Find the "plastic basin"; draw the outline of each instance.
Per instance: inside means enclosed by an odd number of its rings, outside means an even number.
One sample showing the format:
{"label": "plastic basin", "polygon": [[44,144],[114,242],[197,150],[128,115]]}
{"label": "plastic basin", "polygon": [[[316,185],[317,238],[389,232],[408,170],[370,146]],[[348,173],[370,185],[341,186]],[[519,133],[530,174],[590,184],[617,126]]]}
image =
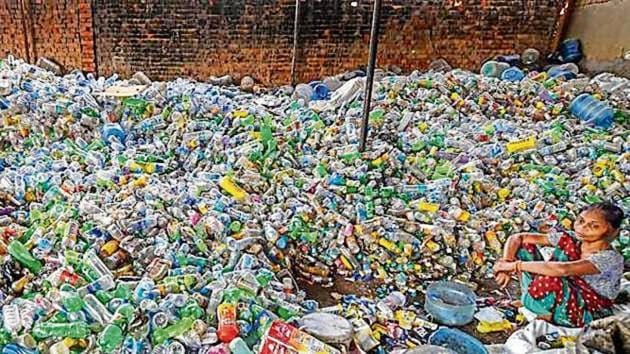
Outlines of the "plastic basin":
{"label": "plastic basin", "polygon": [[429,344],[447,348],[459,354],[488,354],[487,350],[483,344],[475,338],[457,329],[446,328],[442,327],[432,334],[429,338]]}
{"label": "plastic basin", "polygon": [[427,289],[425,303],[425,310],[434,317],[436,321],[442,324],[452,326],[457,326],[464,325],[472,321],[476,308],[476,296],[472,290],[465,286],[457,283],[444,281],[431,284]]}
{"label": "plastic basin", "polygon": [[455,352],[447,348],[434,345],[421,345],[419,346],[408,350],[403,353],[404,354],[458,354]]}

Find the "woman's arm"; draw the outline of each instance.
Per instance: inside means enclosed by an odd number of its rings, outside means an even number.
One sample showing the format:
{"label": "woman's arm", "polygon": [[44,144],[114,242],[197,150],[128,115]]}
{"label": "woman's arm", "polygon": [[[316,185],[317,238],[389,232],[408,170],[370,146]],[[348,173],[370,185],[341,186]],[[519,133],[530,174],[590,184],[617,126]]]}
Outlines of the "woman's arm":
{"label": "woman's arm", "polygon": [[520,261],[512,262],[501,260],[495,264],[495,271],[498,272],[527,272],[541,275],[558,277],[567,276],[578,276],[598,274],[601,272],[589,260],[582,260],[567,262],[546,262],[542,261],[522,262]]}
{"label": "woman's arm", "polygon": [[503,258],[505,260],[511,261],[515,260],[518,249],[524,244],[534,244],[544,246],[550,246],[551,244],[547,236],[548,235],[536,233],[519,233],[512,235],[508,238],[504,247]]}

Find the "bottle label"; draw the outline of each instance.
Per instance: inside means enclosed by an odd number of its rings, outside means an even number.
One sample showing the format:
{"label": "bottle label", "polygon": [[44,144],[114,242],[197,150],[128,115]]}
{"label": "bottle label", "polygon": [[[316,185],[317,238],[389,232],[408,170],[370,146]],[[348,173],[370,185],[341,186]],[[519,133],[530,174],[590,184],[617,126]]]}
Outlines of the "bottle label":
{"label": "bottle label", "polygon": [[513,153],[535,148],[536,144],[536,140],[535,136],[530,136],[528,138],[508,143],[506,146],[506,148],[509,153]]}

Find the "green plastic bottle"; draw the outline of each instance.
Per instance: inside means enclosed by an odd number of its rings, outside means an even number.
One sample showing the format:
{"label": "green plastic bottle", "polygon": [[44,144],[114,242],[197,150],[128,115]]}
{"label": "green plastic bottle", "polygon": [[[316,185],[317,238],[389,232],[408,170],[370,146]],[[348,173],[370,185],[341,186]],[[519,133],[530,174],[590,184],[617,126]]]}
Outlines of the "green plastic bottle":
{"label": "green plastic bottle", "polygon": [[32,272],[32,273],[37,274],[41,271],[42,267],[41,262],[32,255],[29,251],[22,243],[17,240],[12,240],[8,247],[8,251],[11,256],[21,264]]}
{"label": "green plastic bottle", "polygon": [[169,326],[155,330],[153,336],[153,343],[157,345],[162,343],[168,339],[181,335],[187,332],[192,326],[194,319],[190,318],[184,318]]}
{"label": "green plastic bottle", "polygon": [[124,338],[122,329],[118,325],[112,324],[108,324],[101,333],[98,340],[98,345],[101,350],[106,353],[113,353],[122,343]]}
{"label": "green plastic bottle", "polygon": [[65,337],[77,339],[82,339],[86,338],[91,334],[90,329],[87,323],[82,321],[75,321],[77,322],[62,323],[48,322],[36,323],[32,330],[32,335],[38,339],[43,339],[51,337]]}
{"label": "green plastic bottle", "polygon": [[81,310],[84,306],[84,302],[82,298],[78,294],[74,292],[64,291],[61,295],[63,305],[66,310],[70,312],[77,312]]}

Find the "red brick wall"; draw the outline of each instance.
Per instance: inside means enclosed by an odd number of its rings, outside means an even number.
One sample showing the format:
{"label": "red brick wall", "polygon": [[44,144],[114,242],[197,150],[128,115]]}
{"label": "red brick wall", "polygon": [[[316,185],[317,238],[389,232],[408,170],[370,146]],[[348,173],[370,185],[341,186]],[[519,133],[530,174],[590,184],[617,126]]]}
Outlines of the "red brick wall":
{"label": "red brick wall", "polygon": [[26,39],[23,29],[23,23],[24,17],[22,16],[21,5],[19,1],[15,0],[7,0],[3,1],[0,1],[0,56],[4,57],[9,54],[22,58],[26,58],[28,54],[27,46],[25,44]]}
{"label": "red brick wall", "polygon": [[[156,80],[188,75],[199,79],[229,73],[236,77],[248,74],[265,83],[288,83],[290,77],[295,0],[205,0],[201,1],[165,0],[5,0],[0,6],[0,56],[12,51],[23,57],[26,53],[18,25],[21,16],[19,3],[28,3],[31,8],[36,56],[50,56],[68,68],[77,67],[107,75],[116,72],[126,76],[140,69]],[[545,54],[551,44],[563,0],[384,0],[378,62],[379,66],[396,65],[407,71],[426,67],[433,58],[444,57],[454,66],[477,70],[481,61],[492,55],[519,52],[528,47],[535,47]],[[299,80],[304,81],[366,65],[373,1],[357,0],[358,7],[351,7],[351,0],[307,0],[302,3],[297,71]]]}
{"label": "red brick wall", "polygon": [[92,28],[92,13],[90,0],[5,0],[0,3],[0,55],[12,54],[35,63],[39,57],[46,57],[54,60],[68,70],[78,68],[88,71],[95,71],[94,50]]}
{"label": "red brick wall", "polygon": [[[262,0],[199,1],[191,5],[189,1],[119,1],[95,0],[95,16],[97,60],[101,74],[116,72],[129,74],[142,69],[152,78],[170,78],[181,75],[191,75],[203,80],[209,75],[231,73],[237,76],[248,74],[265,83],[284,83],[289,82],[295,0]],[[560,7],[565,1],[513,0],[424,1],[385,0],[382,15],[382,29],[379,47],[378,66],[396,65],[406,70],[426,68],[432,59],[443,57],[455,66],[476,69],[481,61],[489,56],[523,50],[530,46],[546,52],[551,42]],[[366,65],[373,1],[358,1],[358,7],[352,7],[350,0],[309,0],[301,4],[300,47],[297,65],[298,78],[303,81]]]}

